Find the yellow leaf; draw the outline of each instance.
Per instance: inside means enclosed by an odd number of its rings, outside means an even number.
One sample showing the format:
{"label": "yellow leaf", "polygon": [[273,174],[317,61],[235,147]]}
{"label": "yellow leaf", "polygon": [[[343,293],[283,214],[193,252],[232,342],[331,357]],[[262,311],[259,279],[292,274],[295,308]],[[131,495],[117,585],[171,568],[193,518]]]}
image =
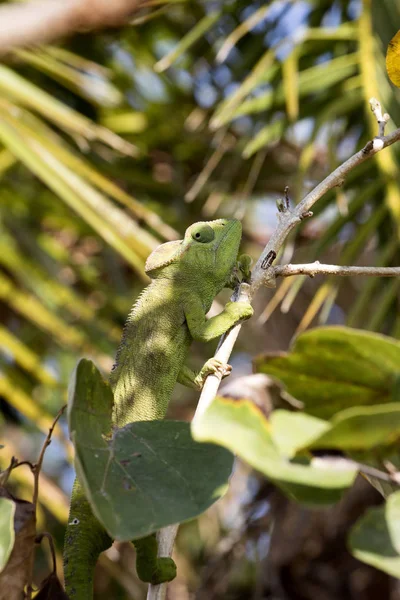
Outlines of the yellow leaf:
{"label": "yellow leaf", "polygon": [[391,81],[395,86],[400,87],[400,29],[389,43],[387,51],[386,60],[386,67],[389,77]]}

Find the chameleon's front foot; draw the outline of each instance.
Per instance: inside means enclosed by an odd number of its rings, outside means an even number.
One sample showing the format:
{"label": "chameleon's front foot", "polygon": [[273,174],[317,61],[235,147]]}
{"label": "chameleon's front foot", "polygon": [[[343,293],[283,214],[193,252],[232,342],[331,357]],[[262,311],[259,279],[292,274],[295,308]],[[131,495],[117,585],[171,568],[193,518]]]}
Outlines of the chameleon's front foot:
{"label": "chameleon's front foot", "polygon": [[176,565],[173,559],[169,557],[157,557],[158,546],[155,534],[154,534],[133,542],[136,549],[137,556],[136,561],[136,568],[138,577],[143,581],[151,584],[156,585],[173,580],[176,576]]}
{"label": "chameleon's front foot", "polygon": [[239,256],[230,278],[226,284],[226,287],[231,287],[229,288],[235,289],[238,284],[243,283],[250,283],[251,275],[251,269],[252,259],[248,254],[243,254]]}
{"label": "chameleon's front foot", "polygon": [[231,373],[232,369],[231,365],[222,363],[221,361],[213,357],[206,362],[194,380],[199,389],[202,389],[206,379],[208,375],[213,374],[221,374],[222,378],[226,377]]}
{"label": "chameleon's front foot", "polygon": [[253,314],[253,308],[250,303],[241,301],[233,302],[231,301],[226,304],[224,309],[232,318],[234,324],[242,320],[246,320],[250,318]]}

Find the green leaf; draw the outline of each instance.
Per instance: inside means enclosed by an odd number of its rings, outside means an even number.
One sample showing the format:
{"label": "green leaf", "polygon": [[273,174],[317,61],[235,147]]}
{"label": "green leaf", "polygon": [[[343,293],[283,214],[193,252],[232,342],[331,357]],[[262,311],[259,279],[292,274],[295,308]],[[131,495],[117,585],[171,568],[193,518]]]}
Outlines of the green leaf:
{"label": "green leaf", "polygon": [[[274,442],[271,424],[257,406],[247,400],[234,400],[227,398],[216,398],[206,411],[192,423],[192,432],[195,439],[202,441],[209,441],[223,445],[265,475],[289,495],[299,501],[313,504],[332,503],[339,499],[342,492],[353,483],[356,472],[355,468],[338,469],[331,466],[313,466],[307,457],[298,458],[292,462],[280,454]],[[320,431],[320,424],[316,419],[315,432]]]}
{"label": "green leaf", "polygon": [[110,429],[113,398],[112,391],[91,361],[81,360],[78,364],[70,390],[69,411],[69,426],[76,453],[76,469],[94,512],[113,539],[124,541],[142,537],[168,525],[194,518],[203,512],[225,492],[234,457],[229,452],[211,444],[200,444],[192,440],[188,423],[169,421],[152,421],[134,422],[112,433]]}
{"label": "green leaf", "polygon": [[284,131],[285,122],[283,118],[268,124],[261,129],[249,143],[247,143],[243,151],[243,157],[248,158],[255,154],[260,148],[264,147],[271,142],[275,142],[280,139]]}
{"label": "green leaf", "polygon": [[305,332],[296,338],[290,352],[286,354],[261,356],[255,360],[255,370],[279,378],[285,385],[289,393],[304,403],[305,410],[312,415],[321,418],[328,419],[341,410],[350,407],[387,403],[392,401],[392,388],[400,371],[400,343],[388,337],[363,331],[350,329],[343,327],[322,327]]}
{"label": "green leaf", "polygon": [[136,147],[107,129],[96,124],[43,90],[4,65],[0,65],[0,89],[6,97],[10,97],[17,103],[30,108],[68,132],[86,137],[90,141],[97,139],[124,154],[135,156],[137,152]]}
{"label": "green leaf", "polygon": [[[356,72],[359,61],[359,54],[355,53],[338,57],[327,62],[301,71],[298,76],[298,89],[299,97],[304,97],[326,89],[339,83],[352,75]],[[245,101],[232,113],[231,119],[246,115],[257,113],[265,110],[269,110],[273,105],[283,106],[285,102],[285,88],[282,81],[273,91],[270,90],[255,97]]]}
{"label": "green leaf", "polygon": [[365,515],[358,521],[352,530],[349,539],[350,548],[353,555],[360,560],[381,570],[396,578],[400,578],[400,491],[391,494],[387,500],[386,504],[378,508],[369,509]]}
{"label": "green leaf", "polygon": [[116,207],[112,208],[107,199],[89,185],[39,144],[26,143],[28,140],[21,136],[19,131],[13,126],[5,122],[6,112],[0,119],[0,139],[16,156],[74,210],[118,252],[129,262],[139,275],[146,279],[143,273],[144,260],[136,254],[129,241],[124,239],[121,234],[123,219],[123,215],[119,214],[119,222],[121,230],[117,230],[114,223],[110,225],[108,220],[89,204],[95,205],[101,203],[105,209],[109,208],[111,213],[116,212]]}
{"label": "green leaf", "polygon": [[[69,64],[60,59],[56,56],[52,56],[46,49],[40,48],[30,50],[16,49],[14,51],[18,58],[43,72],[84,98],[86,98],[95,105],[102,107],[115,107],[123,103],[123,97],[120,90],[114,85],[109,80],[104,72],[102,73],[98,66],[88,70],[88,65],[81,61],[79,67]],[[75,59],[80,59],[77,55]]]}
{"label": "green leaf", "polygon": [[390,446],[397,441],[400,435],[400,403],[390,403],[385,405],[354,407],[341,411],[334,416],[331,422],[331,428],[326,430],[316,439],[309,444],[308,448],[334,448],[344,450],[367,450],[379,446]]}
{"label": "green leaf", "polygon": [[214,26],[221,16],[222,12],[218,10],[209,13],[199,20],[197,24],[191,29],[187,35],[182,38],[177,46],[168,54],[155,64],[154,69],[158,72],[162,72],[167,69],[195,43],[201,38]]}
{"label": "green leaf", "polygon": [[289,458],[293,457],[298,449],[306,447],[311,441],[315,440],[315,437],[329,429],[329,424],[327,421],[314,417],[302,412],[293,412],[279,409],[273,411],[270,418],[271,428],[271,435],[280,453]]}
{"label": "green leaf", "polygon": [[14,525],[15,504],[12,500],[2,497],[0,499],[0,572],[2,571],[7,563],[14,545],[15,538]]}

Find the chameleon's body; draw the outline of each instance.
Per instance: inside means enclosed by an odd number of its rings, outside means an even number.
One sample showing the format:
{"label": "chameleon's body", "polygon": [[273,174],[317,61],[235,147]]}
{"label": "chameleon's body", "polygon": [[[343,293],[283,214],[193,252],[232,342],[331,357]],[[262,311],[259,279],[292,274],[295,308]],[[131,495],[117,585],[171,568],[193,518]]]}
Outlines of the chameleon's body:
{"label": "chameleon's body", "polygon": [[[225,368],[212,358],[197,375],[184,365],[192,339],[206,341],[220,336],[240,320],[251,317],[252,309],[246,302],[228,303],[222,313],[207,320],[206,315],[215,296],[224,288],[232,285],[232,273],[236,263],[241,236],[241,225],[237,220],[222,220],[195,224],[186,231],[184,240],[163,244],[151,254],[146,264],[146,271],[153,280],[138,299],[129,315],[110,380],[114,395],[113,425],[120,428],[133,421],[163,419],[176,381],[200,389],[207,374]],[[110,546],[112,541],[94,516],[77,480],[72,495],[69,520],[65,539],[64,562],[66,588],[71,599],[90,600],[92,596],[93,570],[99,554]],[[134,541],[138,557],[137,567],[140,578],[156,583],[173,578],[175,569],[173,561],[167,558],[149,560],[149,551],[156,555],[155,537],[150,537]]]}

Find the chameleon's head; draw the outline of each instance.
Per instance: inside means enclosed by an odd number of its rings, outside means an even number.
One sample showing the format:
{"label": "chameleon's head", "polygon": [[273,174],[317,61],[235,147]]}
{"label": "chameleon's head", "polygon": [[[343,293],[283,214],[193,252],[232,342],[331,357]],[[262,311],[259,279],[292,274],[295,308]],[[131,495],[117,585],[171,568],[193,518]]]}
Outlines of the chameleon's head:
{"label": "chameleon's head", "polygon": [[240,222],[234,219],[220,219],[212,221],[195,223],[187,229],[183,240],[165,243],[157,248],[149,257],[146,263],[146,271],[153,279],[165,275],[171,277],[179,270],[179,275],[192,275],[198,279],[199,283],[212,277],[213,282],[219,287],[223,286],[228,279],[237,259],[242,230]]}

